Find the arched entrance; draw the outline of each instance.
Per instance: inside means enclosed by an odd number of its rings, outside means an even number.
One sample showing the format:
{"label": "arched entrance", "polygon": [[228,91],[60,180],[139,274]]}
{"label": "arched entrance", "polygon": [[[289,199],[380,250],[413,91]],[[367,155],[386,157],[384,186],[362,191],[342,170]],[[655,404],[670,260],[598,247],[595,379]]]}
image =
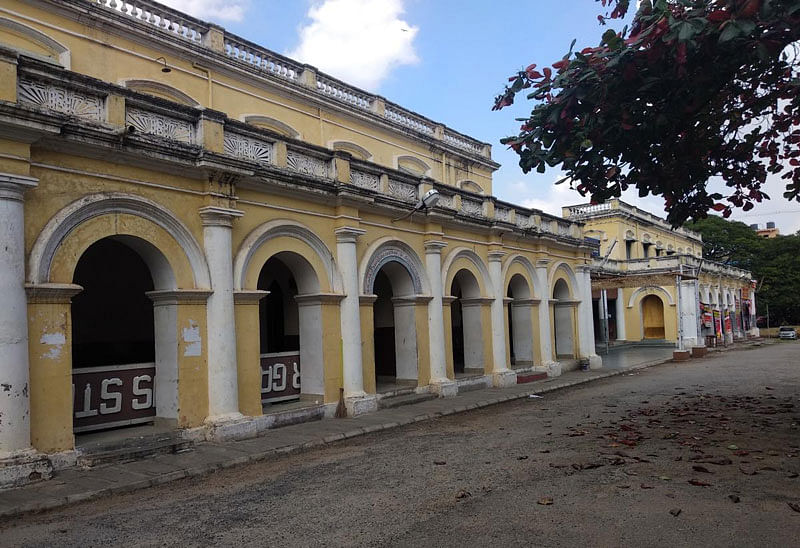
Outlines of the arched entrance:
{"label": "arched entrance", "polygon": [[415,289],[412,277],[404,265],[396,261],[390,261],[381,266],[375,277],[372,289],[376,299],[373,305],[373,316],[374,356],[376,383],[378,392],[398,382],[415,384],[418,377],[417,343],[415,313],[416,306]]}
{"label": "arched entrance", "polygon": [[557,358],[575,358],[575,353],[573,319],[573,305],[569,287],[567,283],[563,278],[559,278],[554,284],[553,295],[554,302],[553,315],[553,329],[555,344],[555,352]]}
{"label": "arched entrance", "polygon": [[454,372],[458,374],[469,373],[484,373],[483,355],[482,302],[478,281],[468,269],[461,269],[454,276],[450,289],[450,294],[453,298],[451,305],[451,323],[453,358]]}
{"label": "arched entrance", "polygon": [[300,399],[302,395],[314,396],[321,400],[324,394],[324,382],[320,309],[320,300],[316,296],[320,289],[319,280],[311,264],[298,253],[286,251],[271,256],[260,269],[256,288],[270,293],[259,302],[259,328],[261,379],[261,401],[266,410],[273,405]]}
{"label": "arched entrance", "polygon": [[664,307],[663,302],[657,295],[648,295],[641,300],[641,307],[643,334],[645,339],[665,339]]}
{"label": "arched entrance", "polygon": [[175,306],[154,306],[147,294],[155,289],[171,289],[175,283],[171,269],[161,253],[149,243],[133,236],[114,236],[100,239],[85,250],[78,261],[73,276],[73,282],[84,289],[73,298],[71,307],[72,333],[73,432],[80,433],[153,422],[158,418],[174,421],[177,417],[177,337]]}
{"label": "arched entrance", "polygon": [[513,274],[508,286],[507,295],[511,300],[508,309],[508,319],[510,359],[512,365],[516,367],[524,367],[533,365],[533,340],[531,306],[531,292],[528,283],[521,274]]}

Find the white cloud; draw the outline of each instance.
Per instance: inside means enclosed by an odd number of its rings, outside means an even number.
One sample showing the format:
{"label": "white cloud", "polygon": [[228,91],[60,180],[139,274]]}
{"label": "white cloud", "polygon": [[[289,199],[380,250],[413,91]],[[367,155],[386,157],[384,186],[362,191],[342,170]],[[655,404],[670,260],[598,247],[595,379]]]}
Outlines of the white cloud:
{"label": "white cloud", "polygon": [[242,21],[249,6],[250,0],[160,0],[161,3],[200,19],[218,21],[233,21],[238,22]]}
{"label": "white cloud", "polygon": [[375,91],[396,66],[418,63],[418,58],[413,47],[413,41],[419,29],[401,18],[404,11],[403,0],[315,0],[308,12],[309,23],[299,29],[300,44],[288,53],[290,57],[315,66],[321,70],[356,86]]}

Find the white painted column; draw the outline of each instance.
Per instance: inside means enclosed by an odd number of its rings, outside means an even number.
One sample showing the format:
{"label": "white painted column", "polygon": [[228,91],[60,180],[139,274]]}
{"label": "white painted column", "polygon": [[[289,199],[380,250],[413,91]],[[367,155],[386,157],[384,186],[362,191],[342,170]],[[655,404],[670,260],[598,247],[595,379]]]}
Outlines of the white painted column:
{"label": "white painted column", "polygon": [[682,329],[684,341],[684,348],[690,349],[694,346],[702,346],[702,338],[699,332],[699,295],[698,282],[695,280],[682,280],[680,288],[680,306],[679,317],[682,323]]}
{"label": "white painted column", "polygon": [[443,397],[454,396],[457,392],[457,384],[447,376],[442,298],[443,294],[441,264],[441,257],[442,249],[447,245],[444,241],[428,240],[425,244],[426,273],[429,280],[432,298],[428,304],[429,357],[430,362],[431,386],[434,392]]}
{"label": "white painted column", "polygon": [[488,252],[489,273],[493,291],[493,299],[491,305],[491,322],[493,359],[492,370],[493,384],[497,387],[503,387],[517,385],[516,373],[510,370],[506,358],[506,334],[505,323],[506,319],[504,298],[505,294],[502,273],[502,259],[506,253],[498,250]]}
{"label": "white painted column", "polygon": [[10,174],[0,174],[0,294],[2,298],[0,309],[0,459],[31,449],[30,420],[27,300],[25,291],[24,218],[24,190],[36,187],[38,179]]}
{"label": "white painted column", "polygon": [[553,360],[553,355],[551,337],[550,303],[551,299],[552,291],[549,285],[548,271],[549,259],[541,259],[536,261],[535,267],[536,271],[538,288],[541,288],[541,299],[538,309],[538,325],[540,333],[540,343],[542,355],[542,361],[541,368],[551,376],[557,376],[561,374],[561,367],[559,363]]}
{"label": "white painted column", "polygon": [[221,423],[241,418],[238,405],[237,358],[233,287],[232,248],[231,236],[233,219],[242,216],[241,210],[210,206],[199,209],[204,228],[204,246],[211,277],[212,293],[207,300],[207,339],[209,412],[208,423]]}
{"label": "white painted column", "polygon": [[615,303],[616,317],[616,331],[617,329],[616,338],[618,340],[626,340],[626,329],[625,316],[626,304],[624,301],[624,288],[619,287],[617,291],[617,298]]}
{"label": "white painted column", "polygon": [[578,320],[578,353],[580,358],[588,358],[590,363],[590,368],[598,368],[602,366],[602,358],[596,354],[593,319],[591,282],[590,269],[588,265],[583,265],[576,268],[576,275],[578,283],[578,296],[580,300],[577,308]]}
{"label": "white painted column", "polygon": [[369,396],[364,392],[360,308],[360,294],[356,243],[359,236],[366,231],[352,227],[342,227],[335,230],[337,242],[337,261],[342,279],[345,296],[340,303],[340,313],[343,367],[343,386],[348,415],[353,416],[376,410],[377,402],[375,396]]}

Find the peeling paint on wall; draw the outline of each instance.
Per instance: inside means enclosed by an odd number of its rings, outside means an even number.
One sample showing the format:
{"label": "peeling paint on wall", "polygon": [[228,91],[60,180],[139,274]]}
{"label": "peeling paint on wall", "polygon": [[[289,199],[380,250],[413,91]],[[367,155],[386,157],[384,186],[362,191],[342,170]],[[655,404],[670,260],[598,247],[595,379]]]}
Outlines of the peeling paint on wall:
{"label": "peeling paint on wall", "polygon": [[198,325],[194,320],[189,320],[190,327],[182,329],[183,337],[183,341],[186,345],[184,352],[184,357],[194,357],[201,356],[202,350],[202,342]]}
{"label": "peeling paint on wall", "polygon": [[55,360],[60,358],[63,346],[66,342],[66,336],[62,333],[44,333],[40,339],[40,343],[47,347],[47,351],[41,355],[43,359]]}

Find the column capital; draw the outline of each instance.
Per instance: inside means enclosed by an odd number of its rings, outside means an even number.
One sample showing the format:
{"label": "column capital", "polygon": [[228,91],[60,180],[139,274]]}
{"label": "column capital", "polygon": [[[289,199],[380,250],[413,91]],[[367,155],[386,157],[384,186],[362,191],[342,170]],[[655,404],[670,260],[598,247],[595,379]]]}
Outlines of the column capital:
{"label": "column capital", "polygon": [[146,292],[145,294],[154,304],[154,306],[163,306],[183,304],[206,304],[208,298],[213,292],[208,290],[178,289],[176,290],[159,290]]}
{"label": "column capital", "polygon": [[345,295],[332,293],[316,293],[314,294],[301,294],[294,297],[295,300],[299,307],[306,306],[329,304],[339,304],[345,297]]}
{"label": "column capital", "polygon": [[552,261],[549,259],[537,259],[535,262],[535,267],[538,268],[547,268],[548,266]]}
{"label": "column capital", "polygon": [[443,248],[444,248],[448,245],[446,242],[439,240],[426,240],[424,244],[426,254],[441,254]]}
{"label": "column capital", "polygon": [[200,209],[199,212],[203,226],[215,226],[232,227],[233,220],[244,215],[243,211],[234,209],[215,206],[207,206]]}
{"label": "column capital", "polygon": [[591,271],[591,265],[585,264],[581,264],[583,265],[578,265],[575,267],[575,271],[581,273],[590,273]]}
{"label": "column capital", "polygon": [[501,250],[492,250],[488,252],[488,258],[489,262],[500,262],[506,254],[506,252]]}
{"label": "column capital", "polygon": [[354,227],[344,226],[334,230],[336,237],[337,243],[355,243],[359,237],[367,232],[365,230]]}
{"label": "column capital", "polygon": [[25,284],[25,289],[28,303],[35,304],[70,304],[72,298],[83,290],[83,286],[73,284],[44,283],[46,284]]}
{"label": "column capital", "polygon": [[0,173],[0,199],[22,201],[23,197],[25,191],[34,188],[38,185],[38,179],[33,177],[6,173]]}
{"label": "column capital", "polygon": [[233,292],[234,304],[239,305],[258,305],[263,298],[270,294],[270,291],[260,290],[236,290]]}

